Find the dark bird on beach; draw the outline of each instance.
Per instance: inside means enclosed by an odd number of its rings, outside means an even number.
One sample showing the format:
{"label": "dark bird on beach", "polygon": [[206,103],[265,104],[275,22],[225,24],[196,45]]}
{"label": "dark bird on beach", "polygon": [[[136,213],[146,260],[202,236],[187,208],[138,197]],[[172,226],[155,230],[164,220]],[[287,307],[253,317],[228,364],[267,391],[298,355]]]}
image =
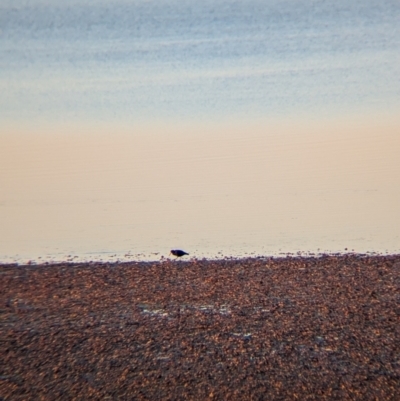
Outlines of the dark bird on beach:
{"label": "dark bird on beach", "polygon": [[181,250],[171,250],[170,253],[175,256],[177,257],[181,257],[185,255],[189,255],[189,254]]}

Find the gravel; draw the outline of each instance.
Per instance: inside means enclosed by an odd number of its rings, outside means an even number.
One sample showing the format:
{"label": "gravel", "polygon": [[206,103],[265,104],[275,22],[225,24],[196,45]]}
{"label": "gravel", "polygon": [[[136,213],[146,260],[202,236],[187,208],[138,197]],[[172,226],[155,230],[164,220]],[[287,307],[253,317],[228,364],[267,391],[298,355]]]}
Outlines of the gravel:
{"label": "gravel", "polygon": [[1,290],[0,399],[5,400],[361,400],[400,400],[400,255],[382,256],[347,254],[316,257],[298,257],[176,261],[113,263],[66,263],[31,266],[0,265]]}

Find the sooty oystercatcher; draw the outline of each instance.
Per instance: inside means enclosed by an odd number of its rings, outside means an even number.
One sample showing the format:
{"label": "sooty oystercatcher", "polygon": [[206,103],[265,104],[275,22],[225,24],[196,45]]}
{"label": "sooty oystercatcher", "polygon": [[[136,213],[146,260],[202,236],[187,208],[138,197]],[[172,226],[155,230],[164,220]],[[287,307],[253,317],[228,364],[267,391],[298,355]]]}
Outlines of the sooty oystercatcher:
{"label": "sooty oystercatcher", "polygon": [[181,250],[171,250],[170,253],[175,256],[177,257],[181,257],[185,255],[189,255],[189,254]]}

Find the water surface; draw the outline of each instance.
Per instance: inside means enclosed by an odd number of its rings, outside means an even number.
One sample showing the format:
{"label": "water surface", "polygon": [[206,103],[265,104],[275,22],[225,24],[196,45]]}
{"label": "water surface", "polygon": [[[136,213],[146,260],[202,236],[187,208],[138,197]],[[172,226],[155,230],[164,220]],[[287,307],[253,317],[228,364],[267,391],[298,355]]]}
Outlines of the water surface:
{"label": "water surface", "polygon": [[41,0],[33,1],[3,1],[0,7],[0,261],[46,258],[65,259],[68,254],[82,258],[159,258],[173,247],[182,247],[195,256],[274,254],[282,252],[358,251],[396,252],[400,250],[399,176],[400,126],[400,34],[398,26],[400,7],[398,1],[245,1],[115,1],[67,2]]}

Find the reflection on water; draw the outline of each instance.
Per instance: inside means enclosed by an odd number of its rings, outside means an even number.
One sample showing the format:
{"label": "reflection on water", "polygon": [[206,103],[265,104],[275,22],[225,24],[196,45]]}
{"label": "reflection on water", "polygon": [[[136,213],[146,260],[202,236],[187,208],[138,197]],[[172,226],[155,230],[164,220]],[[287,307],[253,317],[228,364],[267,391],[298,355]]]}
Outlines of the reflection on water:
{"label": "reflection on water", "polygon": [[169,118],[174,122],[190,118],[208,120],[241,116],[245,118],[287,116],[295,113],[311,112],[316,115],[353,111],[399,110],[400,27],[400,6],[397,0],[267,0],[161,0],[109,1],[99,0],[60,1],[38,0],[25,1],[1,0],[0,5],[0,118],[9,121],[43,122],[56,120],[65,123],[74,120],[128,122],[163,120]]}
{"label": "reflection on water", "polygon": [[68,255],[89,259],[158,259],[174,248],[183,248],[196,257],[308,251],[312,252],[353,250],[358,251],[398,252],[400,248],[400,187],[398,183],[400,167],[400,124],[372,118],[357,122],[341,121],[276,123],[207,125],[195,128],[188,126],[149,126],[129,130],[105,128],[93,134],[44,132],[3,134],[0,158],[0,218],[2,229],[0,235],[0,261],[21,260],[42,258],[63,259]]}
{"label": "reflection on water", "polygon": [[51,258],[155,258],[166,256],[171,248],[183,248],[193,256],[269,254],[291,251],[398,251],[400,242],[399,123],[400,8],[397,0],[267,0],[132,0],[69,0],[33,0],[27,1],[1,0],[0,9],[0,261]]}

